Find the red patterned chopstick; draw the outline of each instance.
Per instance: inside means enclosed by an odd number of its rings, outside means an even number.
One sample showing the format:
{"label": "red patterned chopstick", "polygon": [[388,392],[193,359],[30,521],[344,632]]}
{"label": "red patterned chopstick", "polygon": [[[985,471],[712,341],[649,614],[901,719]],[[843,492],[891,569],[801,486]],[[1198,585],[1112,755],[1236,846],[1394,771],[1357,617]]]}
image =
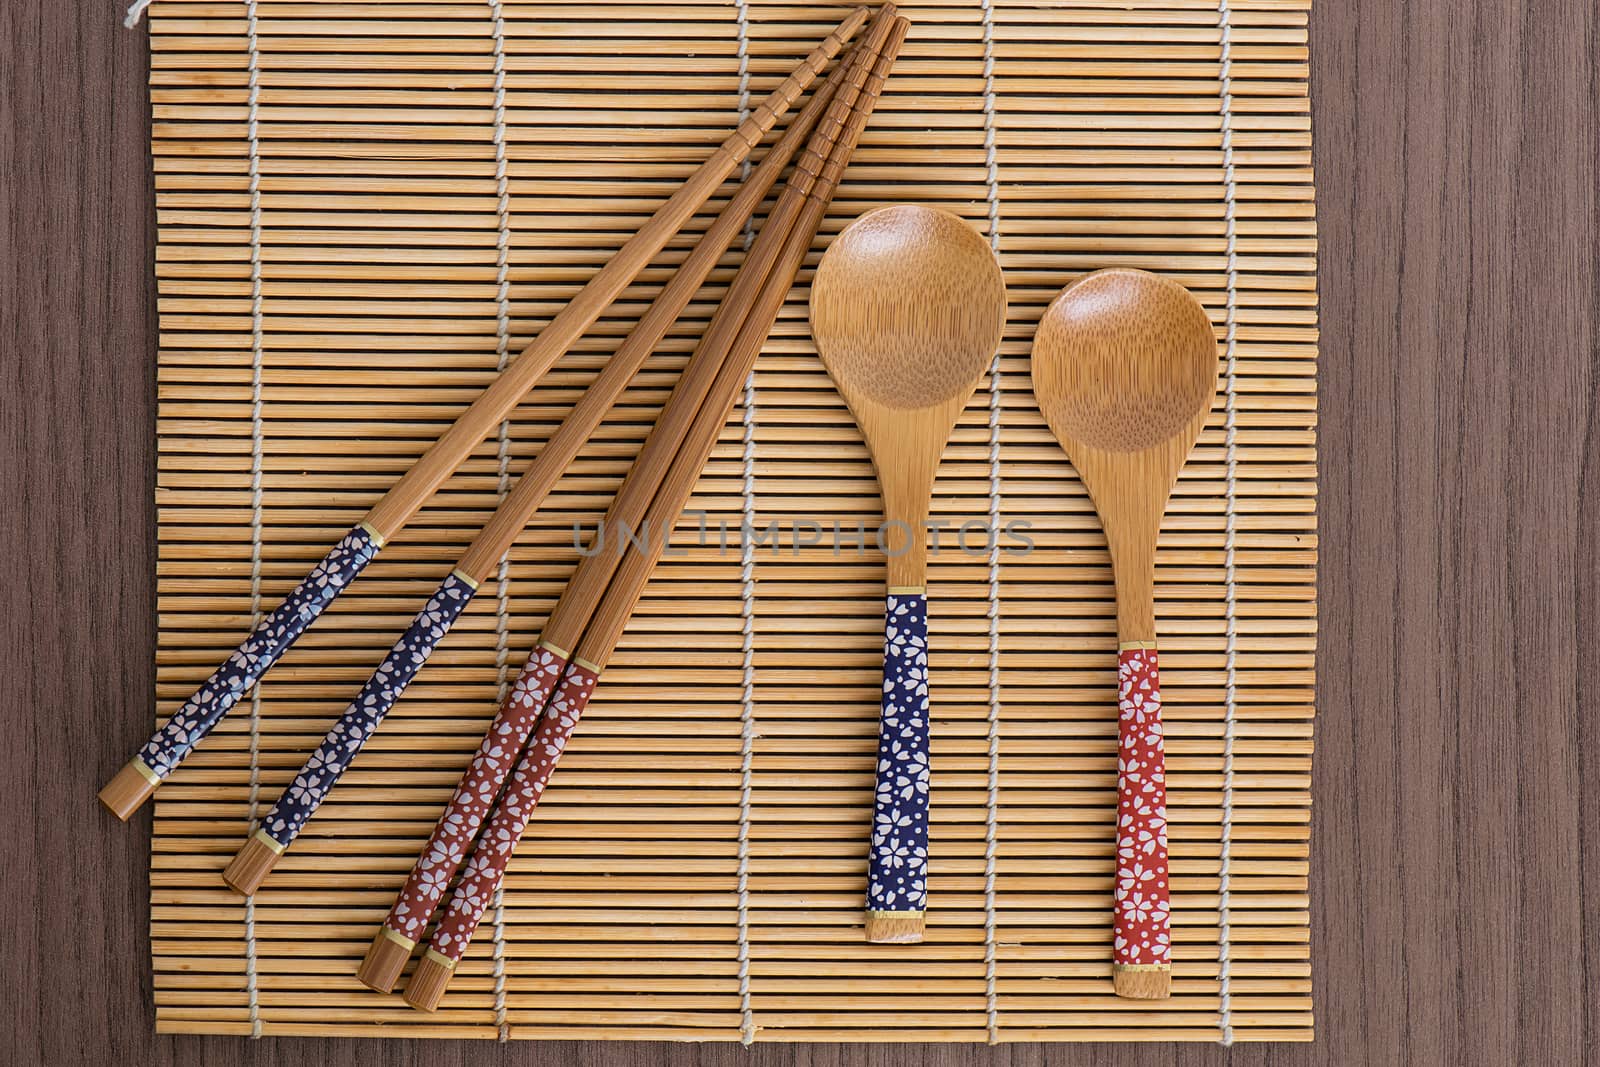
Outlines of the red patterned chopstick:
{"label": "red patterned chopstick", "polygon": [[[484,739],[363,962],[359,978],[379,991],[390,989],[471,844],[485,814],[569,663],[576,670],[598,675],[598,667],[572,655],[619,564],[615,551],[603,551],[583,559],[546,625],[545,632]],[[737,335],[743,317],[732,312],[756,300],[765,270],[781,243],[768,234],[781,234],[799,212],[805,194],[791,192],[797,180],[792,177],[757,241],[618,494],[606,518],[607,527],[639,529],[650,504]],[[798,178],[813,175],[840,125],[840,85],[854,87],[864,75],[853,58],[830,78],[833,94],[805,152],[795,165]],[[854,55],[864,53],[888,33],[888,22],[882,14]]]}
{"label": "red patterned chopstick", "polygon": [[[513,852],[553,772],[665,544],[664,534],[623,560],[569,668],[545,709],[544,717],[490,818],[405,995],[409,1004],[424,1010],[434,1010],[445,993],[455,968],[503,878]],[[839,134],[813,178],[803,178],[805,206],[796,225],[785,235],[777,258],[733,343],[733,347],[651,507],[645,528],[665,531],[676,521],[785,299],[897,55],[909,23],[896,16],[886,31],[886,39],[859,83],[841,87],[829,112],[839,111]]]}

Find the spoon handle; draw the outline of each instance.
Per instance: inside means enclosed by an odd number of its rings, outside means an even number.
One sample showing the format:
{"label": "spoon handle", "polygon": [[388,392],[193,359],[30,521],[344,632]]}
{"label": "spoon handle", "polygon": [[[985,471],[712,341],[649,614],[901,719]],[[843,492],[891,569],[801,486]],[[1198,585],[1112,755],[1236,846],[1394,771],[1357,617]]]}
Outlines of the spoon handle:
{"label": "spoon handle", "polygon": [[883,678],[874,811],[869,857],[866,930],[869,942],[916,942],[922,940],[928,871],[930,748],[926,591],[920,587],[890,587],[886,604]]}
{"label": "spoon handle", "polygon": [[1115,990],[1121,996],[1139,999],[1159,999],[1168,996],[1171,955],[1164,746],[1157,652],[1154,640],[1122,642],[1119,647],[1118,690],[1118,811],[1113,954]]}

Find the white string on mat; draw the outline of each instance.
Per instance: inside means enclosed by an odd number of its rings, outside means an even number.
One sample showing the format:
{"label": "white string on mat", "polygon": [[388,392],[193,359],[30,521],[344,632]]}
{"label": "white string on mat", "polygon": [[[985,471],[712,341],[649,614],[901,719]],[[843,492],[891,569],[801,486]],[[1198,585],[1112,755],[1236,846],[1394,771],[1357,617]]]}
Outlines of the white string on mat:
{"label": "white string on mat", "polygon": [[[492,19],[493,65],[493,131],[498,235],[496,249],[497,310],[496,331],[497,370],[504,372],[510,357],[511,326],[509,272],[510,228],[510,202],[506,142],[504,22],[500,0],[486,0]],[[509,1040],[505,975],[505,914],[503,885],[497,886],[493,900],[493,986],[495,1021],[500,1042]],[[497,574],[496,641],[497,705],[504,702],[509,688],[509,551],[500,559]],[[510,485],[510,420],[501,421],[498,431],[498,462],[497,499],[503,502]]]}
{"label": "white string on mat", "polygon": [[[259,61],[256,0],[246,0],[247,55],[247,165],[249,208],[249,259],[251,302],[251,442],[250,465],[251,518],[250,605],[253,626],[260,623],[261,607],[263,508],[262,472],[263,459],[262,377],[264,354],[264,326],[262,280],[262,234],[259,147]],[[255,900],[252,894],[245,901],[245,978],[251,1038],[262,1036],[258,985]],[[253,835],[259,824],[259,760],[261,685],[252,688],[249,724],[249,831]]]}
{"label": "white string on mat", "polygon": [[[755,683],[754,660],[754,547],[750,537],[741,537],[741,564],[740,568],[742,645],[741,732],[741,772],[737,850],[737,976],[741,1018],[741,1044],[752,1045],[756,1035],[749,975],[749,838],[753,787],[754,711]],[[745,382],[742,409],[742,492],[743,528],[753,528],[755,516],[755,435],[757,408],[756,371],[752,369]],[[739,116],[742,123],[750,112],[749,17],[747,0],[736,0]],[[742,246],[748,251],[754,239],[754,216],[745,223]],[[742,177],[747,180],[752,167],[748,157],[743,164]]]}
{"label": "white string on mat", "polygon": [[[749,55],[749,15],[748,0],[736,0],[737,38],[736,42],[739,112],[741,125],[749,116],[750,86]],[[747,251],[754,238],[754,216],[746,221],[744,232],[744,246]],[[752,169],[752,164],[748,154],[741,165],[741,180],[747,179]]]}
{"label": "white string on mat", "polygon": [[1237,606],[1236,602],[1237,478],[1237,268],[1236,179],[1233,146],[1231,77],[1231,36],[1229,0],[1219,0],[1219,25],[1221,32],[1220,84],[1221,138],[1224,177],[1227,286],[1225,316],[1225,461],[1226,481],[1224,559],[1225,583],[1226,669],[1223,757],[1223,810],[1220,837],[1219,887],[1219,1021],[1220,1043],[1226,1046],[1234,1042],[1231,1000],[1230,908],[1231,904],[1231,838],[1234,798],[1234,753],[1237,691]]}
{"label": "white string on mat", "polygon": [[[984,949],[987,1041],[992,1044],[999,1042],[997,983],[997,899],[996,894],[1000,734],[1000,631],[999,620],[1000,572],[999,520],[1001,509],[1001,354],[998,348],[991,363],[988,414],[989,520],[990,542],[988,557],[988,750],[984,868],[985,936]],[[990,244],[997,258],[1000,250],[1000,217],[996,130],[993,17],[991,0],[983,0],[984,145]]]}
{"label": "white string on mat", "polygon": [[123,22],[124,27],[130,29],[135,27],[151,4],[153,0],[135,0],[128,9]]}

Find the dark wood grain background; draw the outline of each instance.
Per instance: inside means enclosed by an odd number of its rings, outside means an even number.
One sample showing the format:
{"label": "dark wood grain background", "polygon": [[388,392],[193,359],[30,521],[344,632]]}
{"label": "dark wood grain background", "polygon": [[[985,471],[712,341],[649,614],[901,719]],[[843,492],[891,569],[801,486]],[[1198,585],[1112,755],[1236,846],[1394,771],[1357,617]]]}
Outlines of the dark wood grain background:
{"label": "dark wood grain background", "polygon": [[144,33],[120,29],[120,0],[2,0],[0,79],[0,294],[0,708],[12,754],[0,764],[5,809],[0,1060],[22,1064],[494,1064],[1006,1064],[1522,1064],[1561,1067],[1600,1061],[1600,845],[1586,841],[1600,802],[1600,720],[1583,681],[1600,675],[1600,236],[1596,230],[1600,25],[1596,0],[1323,0],[1313,16],[1313,96],[1321,227],[1322,367],[1322,625],[1312,895],[1318,1042],[1309,1046],[822,1046],[536,1045],[168,1038],[153,1035],[146,876],[149,814],[123,828],[97,807],[94,790],[143,738],[152,718],[155,304]]}

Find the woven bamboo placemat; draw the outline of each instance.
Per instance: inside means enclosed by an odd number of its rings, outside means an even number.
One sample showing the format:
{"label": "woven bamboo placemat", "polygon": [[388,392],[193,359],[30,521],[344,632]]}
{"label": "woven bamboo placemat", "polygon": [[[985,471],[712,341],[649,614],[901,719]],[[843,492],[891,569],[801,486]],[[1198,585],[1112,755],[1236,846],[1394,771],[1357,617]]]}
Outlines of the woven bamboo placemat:
{"label": "woven bamboo placemat", "polygon": [[[937,489],[941,550],[931,563],[935,831],[929,939],[919,947],[867,946],[859,928],[880,662],[882,557],[849,543],[877,518],[876,484],[857,431],[810,348],[804,271],[698,489],[672,558],[662,562],[441,1012],[427,1017],[355,983],[358,960],[576,558],[574,523],[589,535],[740,258],[732,253],[349,774],[252,903],[225,890],[218,872],[291,774],[644,307],[720,201],[679,239],[159,794],[152,873],[156,1015],[162,1032],[753,1040],[1306,1040],[1312,1036],[1307,881],[1315,629],[1315,244],[1304,0],[1020,3],[906,4],[914,31],[814,251],[863,209],[904,199],[943,205],[992,235],[1012,296],[1007,340],[950,444]],[[150,9],[161,328],[158,714],[163,718],[601,263],[843,10],[814,4],[158,2]],[[1206,302],[1225,350],[1223,390],[1174,498],[1161,541],[1158,609],[1169,734],[1176,995],[1165,1003],[1116,1001],[1108,983],[1115,636],[1104,542],[1086,495],[1034,409],[1027,359],[1034,324],[1050,297],[1084,270],[1138,265],[1182,280]],[[992,548],[966,521],[1028,527]],[[739,544],[741,524],[780,543]]]}

